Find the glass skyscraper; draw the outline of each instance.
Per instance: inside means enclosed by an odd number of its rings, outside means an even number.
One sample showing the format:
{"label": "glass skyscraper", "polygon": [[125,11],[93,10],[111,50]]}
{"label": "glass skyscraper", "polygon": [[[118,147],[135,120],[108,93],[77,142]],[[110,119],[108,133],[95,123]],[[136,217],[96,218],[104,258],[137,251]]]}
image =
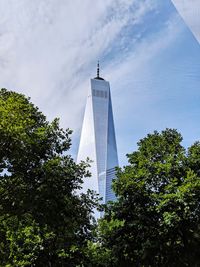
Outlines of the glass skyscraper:
{"label": "glass skyscraper", "polygon": [[199,31],[200,25],[200,1],[198,0],[192,0],[194,1],[186,0],[172,0],[172,2],[183,19],[195,37],[200,44],[200,29]]}
{"label": "glass skyscraper", "polygon": [[99,76],[99,63],[97,69],[97,77],[91,80],[91,86],[88,93],[83,123],[78,154],[77,161],[85,160],[88,156],[92,160],[91,169],[92,177],[84,180],[86,180],[83,185],[84,192],[88,189],[94,190],[101,196],[103,204],[111,200],[115,200],[115,196],[112,190],[111,186],[113,178],[115,178],[115,167],[118,166],[118,160],[116,142],[114,125],[110,89],[109,83]]}

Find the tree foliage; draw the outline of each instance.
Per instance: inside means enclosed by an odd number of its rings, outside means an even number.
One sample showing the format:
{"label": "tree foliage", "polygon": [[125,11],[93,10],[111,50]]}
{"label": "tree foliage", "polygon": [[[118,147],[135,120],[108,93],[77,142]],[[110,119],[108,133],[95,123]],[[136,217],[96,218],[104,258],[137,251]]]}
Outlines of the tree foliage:
{"label": "tree foliage", "polygon": [[96,198],[92,192],[79,194],[84,177],[90,176],[87,170],[88,163],[76,164],[68,153],[71,143],[70,137],[71,131],[62,129],[57,118],[49,124],[44,115],[23,95],[1,88],[0,93],[0,266],[37,266],[116,267],[154,267],[159,266],[167,267],[200,266],[199,248],[200,244],[200,142],[197,142],[187,150],[181,145],[182,137],[176,130],[168,129],[160,133],[154,132],[138,142],[138,150],[128,155],[129,164],[123,168],[118,169],[113,188],[117,196],[117,201],[106,205],[104,217],[100,219],[96,228],[92,221],[92,211],[96,204]]}
{"label": "tree foliage", "polygon": [[92,223],[92,217],[91,212],[95,204],[96,200],[92,193],[82,194],[77,193],[80,189],[84,177],[89,175],[86,169],[89,165],[86,163],[76,164],[72,158],[67,152],[71,144],[70,137],[71,131],[60,128],[58,118],[51,123],[48,122],[43,114],[23,95],[2,89],[0,91],[0,266],[78,266],[84,259],[84,251],[87,241],[91,239]]}
{"label": "tree foliage", "polygon": [[186,151],[181,144],[182,137],[176,130],[170,129],[166,129],[160,133],[156,132],[139,141],[138,146],[138,150],[128,155],[129,165],[119,170],[113,186],[119,200],[109,205],[104,217],[100,222],[98,228],[98,234],[102,250],[106,249],[110,251],[110,258],[114,258],[109,266],[153,266],[151,267],[160,266],[200,266],[199,248],[200,244],[200,142],[197,142]]}

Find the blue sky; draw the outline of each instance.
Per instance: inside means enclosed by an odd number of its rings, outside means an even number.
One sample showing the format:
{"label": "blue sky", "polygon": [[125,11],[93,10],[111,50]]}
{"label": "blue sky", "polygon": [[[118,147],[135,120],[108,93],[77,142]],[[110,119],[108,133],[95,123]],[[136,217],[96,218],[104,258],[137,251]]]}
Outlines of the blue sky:
{"label": "blue sky", "polygon": [[184,138],[183,144],[187,147],[200,138],[200,44],[200,0],[178,0],[117,0],[36,0],[32,1],[20,0],[0,0],[0,87],[4,87],[26,94],[45,113],[50,121],[55,117],[60,117],[62,127],[74,129],[71,153],[75,156],[77,152],[84,110],[90,79],[96,75],[96,62],[100,59],[101,69],[101,75],[110,82],[111,88],[119,157],[121,165],[126,164],[125,154],[137,149],[137,141],[152,131],[173,127],[179,130]]}

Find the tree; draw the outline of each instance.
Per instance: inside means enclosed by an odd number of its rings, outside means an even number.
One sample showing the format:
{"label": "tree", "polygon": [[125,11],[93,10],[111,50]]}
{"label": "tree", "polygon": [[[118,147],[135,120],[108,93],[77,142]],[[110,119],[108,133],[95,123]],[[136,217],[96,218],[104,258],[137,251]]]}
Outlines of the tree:
{"label": "tree", "polygon": [[116,259],[109,266],[153,266],[151,267],[160,266],[200,266],[199,245],[200,247],[200,143],[197,142],[186,151],[181,144],[182,136],[175,130],[171,129],[167,129],[161,133],[155,132],[138,142],[138,150],[128,155],[129,165],[122,169],[118,169],[118,174],[113,186],[114,190],[118,197],[117,201],[108,205],[104,218],[100,222],[97,230],[102,251],[106,249],[110,251],[110,258]]}
{"label": "tree", "polygon": [[84,163],[76,164],[72,158],[67,152],[70,147],[71,143],[70,137],[71,131],[60,128],[58,118],[51,123],[47,121],[45,116],[25,96],[2,88],[0,91],[0,266],[76,266],[81,265],[84,260],[84,250],[88,240],[91,240],[92,222],[92,210],[96,203],[96,199],[92,192],[85,194],[77,194],[83,182],[83,178],[89,176],[87,169],[89,163]]}

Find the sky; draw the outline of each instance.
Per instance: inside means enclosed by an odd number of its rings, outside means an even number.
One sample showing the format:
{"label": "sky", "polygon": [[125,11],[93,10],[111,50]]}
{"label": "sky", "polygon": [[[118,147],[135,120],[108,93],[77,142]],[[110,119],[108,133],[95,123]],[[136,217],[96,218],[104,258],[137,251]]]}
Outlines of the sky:
{"label": "sky", "polygon": [[31,97],[31,101],[39,107],[49,121],[56,117],[60,117],[61,127],[73,129],[71,154],[76,158],[88,89],[90,85],[90,79],[96,76],[96,63],[100,60],[100,73],[102,77],[110,82],[119,159],[120,165],[126,164],[126,154],[137,149],[137,141],[155,130],[161,131],[167,128],[174,128],[181,132],[184,138],[183,145],[187,148],[200,138],[200,4],[200,0],[94,0],[36,0],[32,1],[22,0],[0,0],[0,87],[16,91]]}

